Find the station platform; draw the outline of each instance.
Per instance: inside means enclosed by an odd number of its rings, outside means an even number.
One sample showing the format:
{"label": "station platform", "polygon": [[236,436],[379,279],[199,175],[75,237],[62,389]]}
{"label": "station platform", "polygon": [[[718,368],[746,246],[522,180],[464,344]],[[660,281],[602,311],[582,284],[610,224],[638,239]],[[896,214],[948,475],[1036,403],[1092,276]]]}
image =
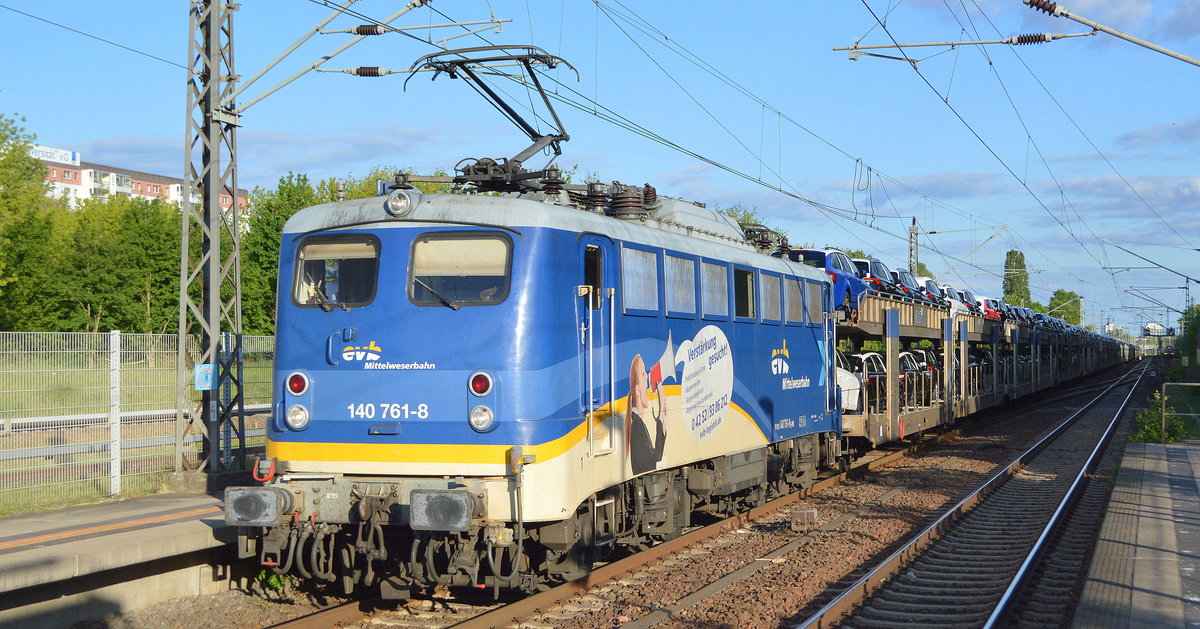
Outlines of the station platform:
{"label": "station platform", "polygon": [[1200,628],[1200,442],[1192,441],[1178,444],[1127,444],[1101,529],[1082,595],[1071,627],[1080,629],[1157,629],[1177,627]]}
{"label": "station platform", "polygon": [[224,585],[218,575],[213,575],[212,553],[232,551],[231,542],[236,541],[236,530],[225,526],[219,495],[195,494],[163,494],[0,518],[0,626],[69,626],[71,622],[98,618],[151,604],[161,599],[212,593]]}

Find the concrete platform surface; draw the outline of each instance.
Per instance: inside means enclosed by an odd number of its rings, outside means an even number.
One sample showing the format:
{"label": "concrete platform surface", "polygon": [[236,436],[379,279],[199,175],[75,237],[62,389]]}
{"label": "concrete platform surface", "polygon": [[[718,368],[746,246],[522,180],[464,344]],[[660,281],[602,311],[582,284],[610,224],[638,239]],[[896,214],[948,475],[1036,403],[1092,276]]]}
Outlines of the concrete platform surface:
{"label": "concrete platform surface", "polygon": [[203,494],[164,494],[0,518],[0,593],[57,582],[72,578],[218,547],[234,541],[237,530],[225,528],[220,497]]}
{"label": "concrete platform surface", "polygon": [[1127,444],[1125,452],[1104,520],[1079,606],[1072,626],[1079,629],[1157,629],[1177,627],[1200,628],[1200,442],[1191,441],[1179,444]]}

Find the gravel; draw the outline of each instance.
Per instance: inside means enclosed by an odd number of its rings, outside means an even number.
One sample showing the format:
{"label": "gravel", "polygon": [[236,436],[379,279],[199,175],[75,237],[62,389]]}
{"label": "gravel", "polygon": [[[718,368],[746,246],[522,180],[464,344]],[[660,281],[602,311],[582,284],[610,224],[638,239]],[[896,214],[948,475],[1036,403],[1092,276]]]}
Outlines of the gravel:
{"label": "gravel", "polygon": [[[800,501],[782,512],[738,530],[714,538],[617,581],[603,585],[569,601],[565,606],[526,622],[526,627],[603,628],[615,627],[669,605],[736,570],[760,563],[758,571],[654,626],[670,629],[705,627],[774,627],[803,620],[830,586],[851,576],[856,568],[874,558],[886,556],[890,548],[922,526],[939,506],[946,505],[1015,453],[1016,445],[1045,430],[1052,416],[1061,416],[1061,406],[1027,413],[990,429],[934,448],[923,455],[902,460],[859,481],[848,482]],[[138,611],[75,625],[75,629],[201,629],[262,628],[312,613],[343,599],[322,592],[286,589],[279,593],[256,582],[218,594],[166,601]],[[845,519],[831,528],[793,531],[793,514],[815,508],[818,528]],[[767,560],[762,557],[791,542],[798,545],[793,551]]]}

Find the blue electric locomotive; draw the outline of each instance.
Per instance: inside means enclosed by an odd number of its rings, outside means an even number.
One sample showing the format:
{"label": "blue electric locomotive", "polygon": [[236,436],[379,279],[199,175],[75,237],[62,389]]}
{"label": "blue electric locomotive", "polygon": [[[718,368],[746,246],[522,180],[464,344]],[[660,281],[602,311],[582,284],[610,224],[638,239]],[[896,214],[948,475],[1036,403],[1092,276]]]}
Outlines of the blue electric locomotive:
{"label": "blue electric locomotive", "polygon": [[813,481],[817,468],[844,461],[834,365],[834,332],[828,276],[805,265],[761,254],[732,219],[696,204],[658,196],[650,186],[565,186],[556,169],[525,171],[522,161],[569,138],[564,131],[540,136],[477,77],[478,68],[523,66],[531,83],[541,90],[532,66],[566,63],[531,46],[516,54],[492,46],[430,55],[413,66],[471,80],[535,142],[511,160],[463,162],[449,194],[424,194],[401,176],[377,198],[335,202],[302,210],[284,225],[280,261],[274,396],[266,458],[257,471],[265,485],[226,490],[226,522],[254,535],[262,565],[353,587],[378,584],[386,597],[442,583],[526,590],[584,575],[594,559],[616,545],[637,546],[678,535],[696,511],[729,512]]}
{"label": "blue electric locomotive", "polygon": [[262,564],[327,579],[385,584],[385,592],[441,583],[526,589],[581,575],[595,555],[613,544],[636,545],[677,535],[697,509],[724,512],[766,500],[768,494],[809,483],[818,468],[842,457],[837,393],[832,376],[833,329],[827,276],[819,270],[759,253],[730,218],[701,206],[616,184],[610,194],[575,194],[552,182],[542,189],[498,195],[426,194],[403,184],[385,197],[331,203],[300,211],[285,225],[280,263],[274,407],[266,451],[276,476],[262,487],[231,488],[226,495],[229,524],[266,528],[260,544]]}

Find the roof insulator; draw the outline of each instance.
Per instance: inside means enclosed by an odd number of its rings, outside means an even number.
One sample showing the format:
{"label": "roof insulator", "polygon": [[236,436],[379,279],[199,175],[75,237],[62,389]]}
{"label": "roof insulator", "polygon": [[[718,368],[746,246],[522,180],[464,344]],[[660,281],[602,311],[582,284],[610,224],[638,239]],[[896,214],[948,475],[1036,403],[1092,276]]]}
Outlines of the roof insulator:
{"label": "roof insulator", "polygon": [[1057,8],[1057,4],[1048,0],[1026,0],[1028,5],[1035,9],[1043,11],[1049,14],[1054,15]]}
{"label": "roof insulator", "polygon": [[1044,34],[1030,34],[1020,35],[1013,38],[1015,45],[1026,45],[1044,43],[1052,41],[1052,36],[1048,33]]}
{"label": "roof insulator", "polygon": [[357,26],[353,29],[353,33],[360,36],[382,35],[389,30],[384,25],[378,24],[369,24],[367,25],[361,25]]}

